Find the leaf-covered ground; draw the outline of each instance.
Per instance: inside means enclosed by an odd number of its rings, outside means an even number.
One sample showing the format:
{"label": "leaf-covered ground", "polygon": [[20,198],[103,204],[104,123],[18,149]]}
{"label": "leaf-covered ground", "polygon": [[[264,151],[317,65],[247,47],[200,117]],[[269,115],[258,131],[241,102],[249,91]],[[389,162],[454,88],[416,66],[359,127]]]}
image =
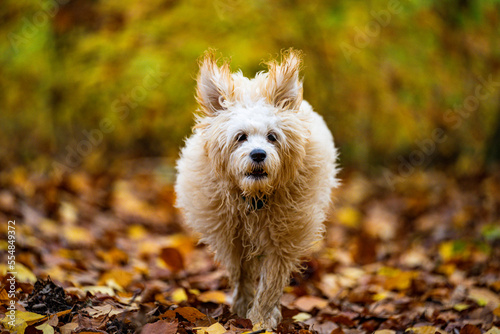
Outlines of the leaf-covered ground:
{"label": "leaf-covered ground", "polygon": [[[3,332],[32,333],[135,333],[237,333],[253,331],[251,322],[229,313],[230,289],[225,271],[215,264],[208,250],[183,228],[180,215],[173,207],[172,169],[140,163],[117,173],[112,170],[100,175],[74,173],[60,179],[28,173],[22,168],[0,173],[0,225],[2,257],[0,265],[0,321]],[[293,277],[282,298],[283,321],[276,330],[280,333],[391,333],[409,331],[417,333],[500,333],[500,175],[481,175],[458,179],[436,172],[419,173],[390,185],[384,178],[373,180],[356,173],[344,172],[342,187],[336,192],[335,207],[330,216],[326,238],[310,259],[305,259],[306,271]],[[9,247],[8,220],[15,220],[15,286],[11,285],[8,265]],[[15,323],[10,317],[11,289],[16,290]]]}

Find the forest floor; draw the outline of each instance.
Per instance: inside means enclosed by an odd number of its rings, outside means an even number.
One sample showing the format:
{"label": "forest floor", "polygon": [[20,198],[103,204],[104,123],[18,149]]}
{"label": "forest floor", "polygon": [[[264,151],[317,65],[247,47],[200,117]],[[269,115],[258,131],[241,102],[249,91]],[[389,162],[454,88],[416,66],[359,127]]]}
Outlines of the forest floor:
{"label": "forest floor", "polygon": [[[226,272],[215,263],[208,249],[184,229],[180,214],[174,209],[173,174],[169,168],[145,166],[130,168],[127,172],[92,175],[78,171],[61,179],[32,174],[22,168],[0,173],[0,279],[0,331],[23,333],[207,333],[211,334],[252,332],[253,324],[230,313],[231,295]],[[480,175],[464,178],[454,178],[439,172],[420,172],[392,184],[383,178],[373,180],[355,172],[343,172],[343,185],[335,192],[335,204],[329,218],[325,240],[304,263],[306,268],[302,273],[294,275],[281,300],[283,321],[276,330],[280,333],[430,333],[500,333],[500,175]],[[10,255],[15,255],[15,264],[8,262]],[[15,281],[8,272],[15,272]]]}

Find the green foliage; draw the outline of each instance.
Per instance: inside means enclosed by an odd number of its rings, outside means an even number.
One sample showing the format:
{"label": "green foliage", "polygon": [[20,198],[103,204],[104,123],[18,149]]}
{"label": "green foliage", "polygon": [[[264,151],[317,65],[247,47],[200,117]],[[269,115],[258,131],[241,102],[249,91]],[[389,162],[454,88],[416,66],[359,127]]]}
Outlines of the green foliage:
{"label": "green foliage", "polygon": [[[86,137],[83,132],[102,131],[102,140],[83,153],[76,167],[94,158],[103,164],[115,157],[174,156],[193,123],[193,113],[197,108],[193,97],[197,67],[196,60],[207,48],[212,47],[231,57],[233,69],[241,68],[248,77],[263,69],[261,62],[277,55],[278,51],[292,46],[305,52],[305,97],[326,119],[342,152],[342,164],[367,170],[369,165],[383,166],[419,147],[415,142],[429,138],[436,127],[446,129],[447,141],[436,146],[436,152],[427,157],[427,164],[443,161],[465,171],[482,161],[486,150],[484,143],[492,136],[498,112],[500,87],[496,87],[465,117],[449,111],[475,93],[479,77],[500,81],[500,29],[500,2],[483,0],[441,1],[372,0],[367,2],[286,0],[272,1],[217,0],[210,2],[198,0],[106,1],[63,0],[25,1],[8,0],[3,2],[0,14],[2,18],[0,46],[0,95],[1,99],[0,124],[0,158],[13,164],[26,163],[50,166],[52,160],[65,162],[68,145],[75,150]],[[109,121],[113,128],[106,133],[100,128],[103,120]],[[157,85],[146,85],[148,75],[153,76]]]}

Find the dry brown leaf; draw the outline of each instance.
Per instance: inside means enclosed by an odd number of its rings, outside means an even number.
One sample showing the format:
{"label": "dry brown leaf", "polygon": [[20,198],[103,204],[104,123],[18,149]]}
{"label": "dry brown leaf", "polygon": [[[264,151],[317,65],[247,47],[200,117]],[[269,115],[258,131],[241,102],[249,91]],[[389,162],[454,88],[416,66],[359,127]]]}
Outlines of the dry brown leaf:
{"label": "dry brown leaf", "polygon": [[460,330],[460,334],[481,334],[481,330],[475,326],[470,324],[467,324]]}
{"label": "dry brown leaf", "polygon": [[293,304],[296,308],[302,311],[306,312],[310,312],[315,308],[319,309],[320,310],[324,308],[328,305],[328,301],[322,298],[321,298],[314,296],[302,296],[297,299]]}
{"label": "dry brown leaf", "polygon": [[141,331],[141,334],[175,334],[177,331],[178,325],[178,321],[168,322],[164,320],[158,320],[157,322],[145,324]]}
{"label": "dry brown leaf", "polygon": [[60,327],[59,329],[61,333],[62,334],[70,334],[75,331],[75,330],[78,326],[78,324],[76,323],[69,323]]}
{"label": "dry brown leaf", "polygon": [[484,306],[490,303],[496,308],[496,307],[500,306],[500,297],[496,294],[489,290],[484,288],[476,288],[474,287],[469,289],[469,298],[470,298],[476,301],[479,306]]}
{"label": "dry brown leaf", "polygon": [[206,319],[208,315],[206,315],[195,308],[193,307],[180,307],[174,310],[167,310],[166,312],[159,316],[162,319],[173,319],[177,316],[175,315],[178,314],[188,321],[193,323],[197,321],[198,320]]}

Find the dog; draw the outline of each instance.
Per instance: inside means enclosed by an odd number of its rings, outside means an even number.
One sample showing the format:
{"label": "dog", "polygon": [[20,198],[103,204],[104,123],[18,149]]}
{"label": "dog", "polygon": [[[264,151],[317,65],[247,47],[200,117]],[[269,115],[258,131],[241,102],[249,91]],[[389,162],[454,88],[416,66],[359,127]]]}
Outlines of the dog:
{"label": "dog", "polygon": [[268,72],[258,72],[253,79],[245,78],[241,72],[231,73],[229,62],[225,59],[219,67],[214,51],[207,51],[199,61],[196,97],[200,107],[192,135],[187,139],[177,162],[176,205],[183,213],[187,225],[200,235],[200,242],[207,243],[215,254],[215,260],[225,266],[234,289],[232,311],[242,317],[250,319],[256,328],[275,329],[282,318],[279,306],[284,287],[288,284],[291,273],[300,269],[301,258],[324,236],[324,223],[331,201],[331,190],[338,185],[337,151],[331,133],[323,120],[303,98],[303,86],[299,74],[303,55],[298,51],[291,49],[281,53],[281,63],[275,60],[267,63]]}

